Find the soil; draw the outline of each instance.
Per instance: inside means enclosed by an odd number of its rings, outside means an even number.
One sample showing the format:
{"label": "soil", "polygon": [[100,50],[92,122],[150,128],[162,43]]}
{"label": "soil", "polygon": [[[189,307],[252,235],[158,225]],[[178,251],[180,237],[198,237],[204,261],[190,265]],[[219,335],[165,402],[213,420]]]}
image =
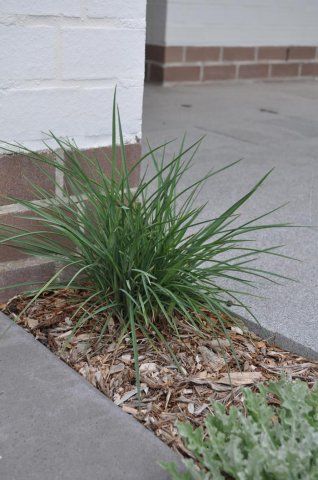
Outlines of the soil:
{"label": "soil", "polygon": [[141,378],[141,404],[138,404],[132,348],[129,336],[116,342],[116,322],[110,322],[108,329],[100,340],[101,326],[97,323],[83,327],[74,333],[74,327],[78,319],[74,314],[85,293],[79,294],[72,290],[64,290],[43,295],[27,308],[29,300],[22,296],[15,297],[2,307],[3,311],[40,341],[126,412],[132,415],[172,448],[186,455],[190,455],[178,434],[175,421],[187,421],[196,426],[202,425],[207,414],[213,411],[212,401],[218,401],[228,406],[242,404],[242,386],[257,390],[257,384],[278,379],[283,374],[293,379],[298,378],[313,386],[318,379],[318,364],[279,348],[249,332],[243,325],[238,326],[228,321],[225,331],[203,336],[190,331],[185,323],[180,319],[180,338],[165,333],[169,346],[179,361],[179,369],[175,366],[166,346],[155,341],[151,344],[138,334],[139,358]]}

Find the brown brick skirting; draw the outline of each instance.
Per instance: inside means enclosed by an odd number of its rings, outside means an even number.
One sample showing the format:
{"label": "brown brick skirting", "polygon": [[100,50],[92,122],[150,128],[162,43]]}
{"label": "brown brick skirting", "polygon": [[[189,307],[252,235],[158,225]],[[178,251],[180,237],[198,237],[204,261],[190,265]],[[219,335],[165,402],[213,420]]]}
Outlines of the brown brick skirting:
{"label": "brown brick skirting", "polygon": [[257,79],[300,78],[318,76],[318,47],[308,46],[283,46],[276,47],[272,46],[250,47],[226,47],[206,46],[202,47],[186,46],[172,46],[146,45],[146,80],[166,84],[185,82],[203,83],[218,80]]}
{"label": "brown brick skirting", "polygon": [[[32,161],[20,154],[0,155],[0,224],[19,226],[32,230],[38,227],[37,222],[23,217],[29,214],[23,206],[10,202],[5,196],[15,196],[21,199],[40,201],[34,195],[32,188],[27,179],[40,186],[52,192],[53,197],[59,188],[54,185],[45,174],[41,174]],[[54,263],[28,256],[11,247],[0,245],[0,301],[4,301],[11,297],[19,291],[28,289],[29,287],[1,289],[8,286],[23,282],[44,282],[53,275],[56,267]],[[91,158],[97,158],[104,169],[108,174],[110,168],[109,163],[106,159],[106,155],[111,156],[111,147],[85,149],[84,153]],[[141,156],[141,143],[126,145],[126,153],[128,166],[132,166]],[[131,185],[136,186],[139,176],[139,172],[137,168],[131,178]],[[55,180],[60,184],[64,183],[64,179],[58,174]],[[54,170],[50,168],[50,174],[54,174]]]}

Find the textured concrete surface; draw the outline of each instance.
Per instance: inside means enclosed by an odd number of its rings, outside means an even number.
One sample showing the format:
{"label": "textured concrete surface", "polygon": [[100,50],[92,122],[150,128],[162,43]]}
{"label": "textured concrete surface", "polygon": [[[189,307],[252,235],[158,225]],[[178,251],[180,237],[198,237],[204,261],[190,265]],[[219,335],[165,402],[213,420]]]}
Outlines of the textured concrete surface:
{"label": "textured concrete surface", "polygon": [[[163,480],[169,478],[156,462],[175,460],[174,454],[148,430],[114,404],[27,333],[0,313],[0,480]],[[6,331],[9,324],[14,325]]]}
{"label": "textured concrete surface", "polygon": [[[146,87],[144,103],[144,134],[153,146],[165,141],[181,137],[187,132],[188,143],[202,135],[206,136],[194,162],[194,167],[182,182],[186,184],[206,174],[211,168],[217,168],[241,158],[242,162],[216,177],[210,179],[200,194],[198,202],[210,201],[202,217],[212,218],[221,213],[251,188],[261,176],[275,166],[274,171],[257,193],[241,210],[243,219],[253,217],[289,201],[287,207],[271,216],[272,220],[311,226],[318,225],[318,81],[302,82],[248,83],[237,84],[217,83],[208,86]],[[297,279],[299,283],[283,281],[284,285],[261,284],[255,293],[267,297],[262,299],[248,299],[248,304],[252,309],[267,335],[276,334],[276,341],[296,351],[318,358],[318,321],[317,317],[318,297],[318,229],[295,228],[286,230],[265,231],[258,233],[258,243],[265,246],[287,244],[284,253],[299,258],[303,262],[294,262],[268,256],[259,265],[268,270],[277,271],[287,276]],[[168,146],[168,153],[177,148]]]}

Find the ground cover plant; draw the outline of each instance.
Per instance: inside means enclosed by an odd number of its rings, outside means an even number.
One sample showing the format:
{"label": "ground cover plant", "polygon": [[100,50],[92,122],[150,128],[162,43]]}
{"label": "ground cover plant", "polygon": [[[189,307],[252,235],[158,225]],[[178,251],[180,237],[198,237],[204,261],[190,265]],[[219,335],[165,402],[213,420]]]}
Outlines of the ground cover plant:
{"label": "ground cover plant", "polygon": [[[259,278],[275,282],[282,277],[278,272],[265,272],[252,263],[261,255],[280,255],[277,246],[262,248],[253,245],[254,236],[259,230],[286,227],[286,224],[264,223],[264,218],[273,212],[266,212],[256,218],[240,223],[238,215],[240,208],[249,200],[268,177],[268,173],[240,199],[219,215],[204,222],[200,217],[204,206],[195,206],[196,197],[201,186],[210,177],[220,173],[231,165],[209,174],[189,187],[181,188],[181,180],[190,167],[200,142],[188,147],[182,142],[180,150],[170,159],[165,159],[165,145],[148,151],[133,167],[128,168],[121,124],[114,98],[112,154],[110,160],[111,174],[107,175],[97,160],[89,158],[69,141],[50,136],[56,143],[57,150],[45,143],[48,153],[35,152],[20,146],[20,150],[35,162],[44,175],[48,175],[58,191],[57,197],[36,185],[32,185],[40,203],[14,198],[30,212],[22,216],[38,224],[38,229],[28,230],[2,225],[0,231],[0,244],[13,246],[32,256],[44,257],[55,262],[58,268],[53,277],[36,291],[25,309],[45,293],[68,289],[79,294],[80,300],[70,320],[73,326],[67,341],[79,330],[87,326],[96,333],[101,344],[106,333],[111,329],[114,340],[120,342],[128,333],[134,354],[135,382],[140,392],[139,343],[145,340],[152,346],[157,339],[167,348],[175,365],[180,367],[177,357],[169,346],[166,332],[179,338],[181,325],[185,325],[197,334],[219,338],[218,332],[226,333],[229,320],[228,303],[250,310],[243,297]],[[156,173],[141,178],[135,190],[130,188],[130,178],[143,161],[152,163]],[[56,183],[55,176],[48,173],[47,166],[53,167],[64,176],[64,184]],[[218,281],[227,279],[238,286],[226,288]],[[8,145],[6,150],[13,151],[16,147]]]}
{"label": "ground cover plant", "polygon": [[217,402],[213,403],[213,413],[205,419],[204,428],[194,428],[188,423],[179,424],[178,429],[194,459],[183,460],[187,470],[181,473],[175,464],[166,464],[165,468],[171,475],[171,480],[213,480],[224,479],[247,480],[312,480],[318,478],[318,391],[317,384],[311,391],[305,383],[300,381],[290,382],[283,379],[278,382],[272,382],[268,385],[259,385],[259,393],[254,393],[249,389],[243,389],[244,400],[243,408],[231,407],[227,413],[223,404]]}

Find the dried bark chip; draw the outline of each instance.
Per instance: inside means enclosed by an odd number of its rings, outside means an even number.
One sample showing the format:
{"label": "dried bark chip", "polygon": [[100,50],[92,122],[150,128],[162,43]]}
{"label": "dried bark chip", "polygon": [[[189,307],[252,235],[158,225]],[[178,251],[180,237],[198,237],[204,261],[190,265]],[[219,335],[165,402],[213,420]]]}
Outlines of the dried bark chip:
{"label": "dried bark chip", "polygon": [[239,327],[235,326],[232,326],[231,329],[231,331],[240,335],[244,335],[244,334],[243,330]]}
{"label": "dried bark chip", "polygon": [[27,325],[31,330],[32,330],[37,328],[39,324],[39,321],[36,319],[27,317],[29,318],[26,319]]}
{"label": "dried bark chip", "polygon": [[189,378],[189,382],[193,383],[197,385],[208,385],[212,390],[221,391],[227,391],[231,389],[231,387],[229,386],[221,386],[217,384],[223,382],[217,382],[217,381],[213,379],[213,381],[209,379],[193,378]]}
{"label": "dried bark chip", "polygon": [[226,384],[224,385],[240,386],[249,385],[257,382],[261,380],[262,380],[262,373],[257,371],[255,372],[232,372],[226,375],[220,379],[215,381],[217,383]]}
{"label": "dried bark chip", "polygon": [[227,339],[218,338],[210,341],[209,344],[212,348],[225,348],[230,346],[231,344],[229,340]]}
{"label": "dried bark chip", "polygon": [[150,362],[145,362],[140,365],[140,372],[143,373],[152,373],[157,371],[158,369],[158,367],[156,363]]}
{"label": "dried bark chip", "polygon": [[125,366],[124,364],[120,363],[121,364],[117,364],[112,366],[111,367],[109,371],[110,376],[111,374],[115,374],[120,372],[124,370]]}
{"label": "dried bark chip", "polygon": [[123,404],[122,410],[127,413],[131,414],[135,416],[138,415],[138,410],[136,408],[124,405]]}
{"label": "dried bark chip", "polygon": [[217,371],[221,369],[225,364],[225,360],[220,355],[216,354],[211,350],[204,346],[200,346],[198,349],[202,356],[205,363],[209,363],[212,368],[212,369]]}

